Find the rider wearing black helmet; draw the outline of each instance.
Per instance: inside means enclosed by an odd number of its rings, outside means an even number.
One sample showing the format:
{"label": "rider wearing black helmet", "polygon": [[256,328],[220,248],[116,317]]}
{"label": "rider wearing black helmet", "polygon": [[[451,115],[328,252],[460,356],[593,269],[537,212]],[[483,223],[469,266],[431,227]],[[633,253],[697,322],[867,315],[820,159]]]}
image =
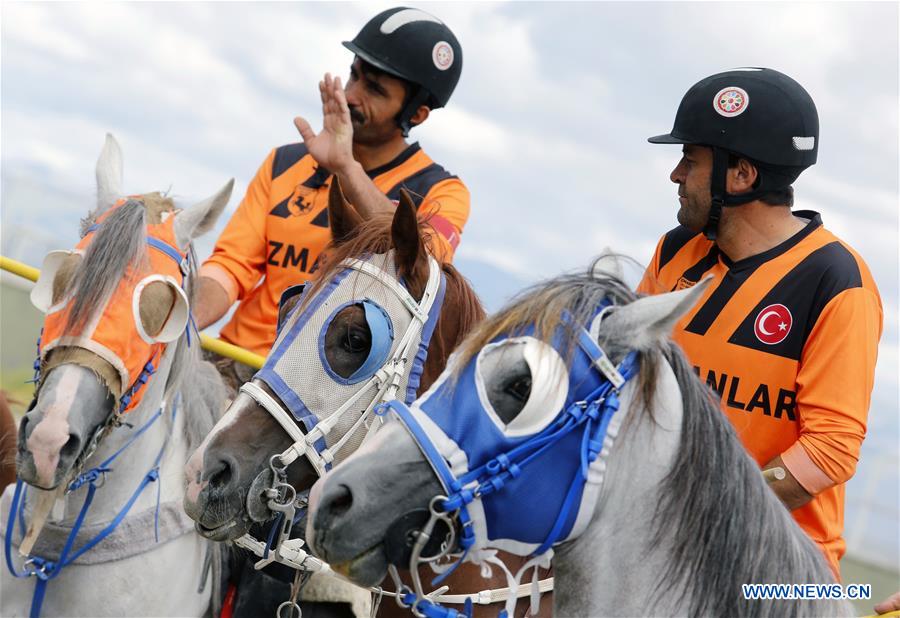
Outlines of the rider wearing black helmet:
{"label": "rider wearing black helmet", "polygon": [[782,468],[769,484],[807,534],[820,545],[837,578],[845,544],[842,537],[845,482],[853,475],[865,431],[882,323],[882,303],[868,267],[854,250],[824,228],[818,212],[793,211],[793,184],[802,171],[816,162],[819,143],[818,115],[811,96],[792,78],[771,69],[745,68],[712,75],[695,84],[681,100],[671,133],[649,138],[650,143],[683,144],[683,156],[669,178],[678,185],[680,226],[663,236],[638,290],[648,294],[688,287],[709,276],[714,280],[700,305],[682,319],[673,335],[701,376],[721,396],[723,412],[730,418],[747,450],[763,469]]}
{"label": "rider wearing black helmet", "polygon": [[408,83],[409,90],[403,107],[395,118],[405,137],[412,126],[411,121],[423,104],[430,109],[442,108],[447,104],[462,72],[462,50],[454,34],[441,22],[428,14],[410,9],[392,8],[381,13],[367,23],[353,40],[343,42],[344,46],[351,51],[361,60],[371,66]]}
{"label": "rider wearing black helmet", "polygon": [[[819,127],[817,111],[812,99],[802,86],[788,76],[770,69],[738,69],[710,76],[694,85],[683,98],[670,133],[649,138],[650,143],[698,145],[711,148],[712,170],[710,181],[710,210],[702,231],[711,240],[716,240],[723,207],[736,206],[758,200],[768,203],[792,201],[791,185],[802,171],[816,162],[818,149]],[[744,175],[754,167],[752,184],[730,193],[727,185],[729,170],[736,170],[730,175],[737,176],[737,160],[742,157],[749,165],[743,168]],[[738,183],[746,178],[735,178],[731,180]]]}
{"label": "rider wearing black helmet", "polygon": [[248,188],[246,196],[220,236],[211,257],[202,265],[196,319],[201,329],[222,317],[236,300],[241,301],[230,321],[222,329],[221,338],[265,356],[274,341],[278,299],[283,290],[314,277],[321,251],[331,239],[327,209],[328,186],[337,177],[345,196],[365,219],[379,212],[393,212],[402,187],[410,192],[422,218],[426,217],[436,233],[430,236],[431,252],[440,260],[450,262],[469,214],[470,194],[461,180],[430,159],[417,143],[409,144],[404,140],[410,128],[426,121],[432,109],[447,105],[462,72],[462,50],[453,32],[437,18],[419,9],[393,8],[376,15],[346,47],[355,53],[346,85],[327,73],[319,84],[325,124],[318,135],[303,117],[294,120],[304,142],[282,146],[271,151]]}
{"label": "rider wearing black helmet", "polygon": [[[462,72],[462,49],[450,29],[434,16],[417,9],[395,8],[382,12],[369,21],[352,41],[343,44],[355,54],[346,86],[328,73],[318,85],[323,107],[324,125],[318,135],[302,117],[294,121],[304,141],[272,149],[249,185],[245,197],[217,241],[212,256],[202,265],[194,310],[197,323],[202,328],[222,318],[236,300],[240,303],[219,337],[264,356],[274,342],[281,291],[315,277],[320,254],[331,239],[327,207],[329,186],[337,177],[345,196],[365,219],[381,212],[393,212],[402,187],[408,189],[421,216],[428,220],[435,233],[430,238],[432,252],[440,261],[451,261],[470,210],[469,192],[461,180],[430,159],[418,144],[404,141],[411,127],[424,123],[431,110],[447,105]],[[271,616],[290,593],[293,574],[275,564],[258,573],[249,561],[233,565],[232,580],[241,583],[229,597],[232,617]],[[249,380],[255,370],[243,364],[210,354],[232,389]],[[321,615],[352,615],[348,605],[337,604]]]}
{"label": "rider wearing black helmet", "polygon": [[409,150],[405,140],[411,128],[425,122],[431,110],[446,105],[456,86],[462,71],[462,50],[454,34],[440,20],[422,10],[399,7],[381,12],[368,22],[353,40],[342,44],[356,55],[346,87],[342,88],[340,79],[327,74],[320,84],[325,120],[322,132],[316,136],[306,119],[296,118],[295,123],[309,151],[318,162],[336,173],[348,198],[364,214],[392,208],[392,204],[369,179],[365,172],[389,163]]}

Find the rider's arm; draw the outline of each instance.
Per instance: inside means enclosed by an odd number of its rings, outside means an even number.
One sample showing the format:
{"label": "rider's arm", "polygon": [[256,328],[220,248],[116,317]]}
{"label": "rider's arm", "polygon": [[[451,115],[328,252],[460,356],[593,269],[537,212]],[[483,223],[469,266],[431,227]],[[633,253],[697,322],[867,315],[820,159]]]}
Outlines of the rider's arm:
{"label": "rider's arm", "polygon": [[877,350],[882,328],[881,302],[873,287],[852,287],[837,295],[824,307],[803,348],[797,380],[796,414],[800,422],[799,439],[780,456],[785,468],[811,497],[853,477],[864,437],[874,378]]}
{"label": "rider's arm", "polygon": [[667,236],[663,236],[659,241],[654,252],[652,259],[645,272],[642,279],[639,283],[636,290],[639,294],[654,295],[665,291],[658,281],[659,269],[659,259],[663,244]]}
{"label": "rider's arm", "polygon": [[219,320],[228,310],[234,301],[229,295],[225,288],[218,280],[208,276],[199,276],[193,312],[198,329],[202,329]]}
{"label": "rider's arm", "polygon": [[195,305],[195,315],[200,329],[221,318],[235,301],[244,298],[256,285],[264,274],[266,265],[266,250],[265,221],[271,186],[273,150],[268,156],[251,182],[245,196],[218,239],[211,256],[201,265],[200,278]]}
{"label": "rider's arm", "polygon": [[323,105],[323,129],[317,134],[306,119],[300,117],[294,118],[294,123],[308,150],[315,160],[335,174],[338,178],[345,196],[363,218],[369,218],[379,212],[393,213],[395,205],[377,188],[360,163],[353,158],[353,130],[349,110],[340,79],[326,74],[319,87]]}
{"label": "rider's arm", "polygon": [[461,239],[461,235],[470,213],[470,195],[466,186],[457,178],[449,178],[434,185],[428,192],[419,208],[418,217],[422,220],[427,221],[435,232],[428,240],[432,254],[439,262],[452,262],[455,251]]}
{"label": "rider's arm", "polygon": [[802,506],[812,500],[813,496],[805,490],[784,462],[781,456],[778,456],[763,467],[763,470],[778,468],[784,471],[783,478],[779,478],[769,481],[769,486],[790,511]]}
{"label": "rider's arm", "polygon": [[341,188],[347,201],[353,204],[354,208],[363,218],[367,219],[380,212],[394,213],[395,204],[381,192],[366,173],[361,164],[352,159],[345,167],[335,173],[341,184]]}

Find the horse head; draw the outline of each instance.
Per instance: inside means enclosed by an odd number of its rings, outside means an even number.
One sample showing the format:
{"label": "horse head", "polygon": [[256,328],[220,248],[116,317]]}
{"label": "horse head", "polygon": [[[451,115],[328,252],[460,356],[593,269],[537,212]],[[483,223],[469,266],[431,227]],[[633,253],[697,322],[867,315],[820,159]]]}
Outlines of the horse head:
{"label": "horse head", "polygon": [[442,369],[452,348],[484,312],[467,283],[451,265],[439,265],[427,252],[428,224],[418,221],[414,204],[404,191],[394,214],[364,221],[343,196],[336,178],[330,188],[328,210],[333,239],[321,261],[318,278],[281,306],[277,339],[262,370],[242,388],[223,417],[185,467],[188,485],[184,506],[202,535],[218,541],[234,539],[246,533],[254,522],[265,522],[274,516],[269,499],[274,477],[283,470],[284,480],[297,492],[307,490],[322,472],[346,458],[381,422],[372,409],[388,393],[409,400],[429,386]]}
{"label": "horse head", "polygon": [[[443,523],[421,555],[433,556],[441,550],[477,552],[488,545],[524,556],[543,553],[550,545],[573,535],[573,528],[589,517],[572,498],[571,479],[583,471],[595,480],[599,446],[593,457],[582,457],[585,443],[593,446],[598,437],[574,422],[579,413],[597,416],[585,426],[596,428],[604,422],[599,408],[590,413],[585,407],[610,380],[599,368],[601,362],[618,381],[626,358],[633,369],[640,365],[634,354],[651,349],[667,336],[673,324],[693,303],[704,287],[636,301],[629,289],[598,267],[589,276],[569,276],[545,286],[538,286],[477,327],[461,345],[442,376],[411,408],[393,401],[389,408],[402,422],[388,422],[376,439],[318,482],[311,491],[307,538],[314,552],[360,585],[375,585],[386,575],[389,563],[413,571],[410,540],[432,512]],[[593,509],[593,502],[585,499],[585,509]],[[479,484],[486,469],[489,481]],[[568,510],[558,522],[559,509]],[[425,519],[410,516],[422,512]]]}
{"label": "horse head", "polygon": [[52,489],[67,481],[96,447],[103,429],[115,426],[125,413],[137,407],[167,345],[184,335],[190,315],[190,243],[193,238],[211,229],[230,197],[234,181],[229,181],[216,195],[184,210],[176,210],[173,201],[156,193],[126,197],[122,191],[122,152],[116,140],[108,134],[96,168],[98,202],[83,224],[82,239],[73,251],[53,251],[45,258],[39,279],[31,294],[32,302],[46,314],[35,365],[37,382],[35,398],[19,427],[17,462],[19,478],[37,488]]}
{"label": "horse head", "polygon": [[[668,333],[708,291],[710,278],[686,290],[639,298],[616,277],[606,257],[585,275],[568,275],[536,286],[472,331],[431,389],[411,406],[397,401],[386,405],[392,418],[374,440],[316,483],[310,492],[306,539],[314,553],[360,585],[374,585],[389,573],[439,560],[499,563],[493,548],[528,557],[528,562],[510,578],[506,612],[513,616],[518,586],[528,568],[554,566],[554,613],[562,615],[852,615],[850,606],[841,600],[753,600],[734,593],[744,584],[759,581],[834,581],[823,556],[770,489],[715,401]],[[405,598],[417,615],[438,615],[417,577]],[[448,562],[433,565],[440,571],[451,567]]]}

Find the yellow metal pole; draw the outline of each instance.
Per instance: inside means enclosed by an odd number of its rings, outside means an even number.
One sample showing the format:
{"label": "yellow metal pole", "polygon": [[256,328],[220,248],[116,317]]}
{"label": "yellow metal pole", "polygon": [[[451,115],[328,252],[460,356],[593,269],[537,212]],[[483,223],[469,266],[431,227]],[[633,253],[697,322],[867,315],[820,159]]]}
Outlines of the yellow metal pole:
{"label": "yellow metal pole", "polygon": [[229,343],[217,338],[201,333],[201,346],[205,349],[248,365],[257,369],[261,368],[265,362],[265,358],[240,347]]}
{"label": "yellow metal pole", "polygon": [[[205,349],[248,365],[257,369],[261,368],[265,361],[264,357],[234,345],[201,333],[201,346]],[[40,271],[36,268],[4,256],[0,256],[0,269],[7,271],[27,279],[33,282],[37,281]]]}
{"label": "yellow metal pole", "polygon": [[40,271],[36,268],[30,266],[21,262],[2,256],[0,256],[0,268],[4,270],[30,280],[33,282],[37,281]]}

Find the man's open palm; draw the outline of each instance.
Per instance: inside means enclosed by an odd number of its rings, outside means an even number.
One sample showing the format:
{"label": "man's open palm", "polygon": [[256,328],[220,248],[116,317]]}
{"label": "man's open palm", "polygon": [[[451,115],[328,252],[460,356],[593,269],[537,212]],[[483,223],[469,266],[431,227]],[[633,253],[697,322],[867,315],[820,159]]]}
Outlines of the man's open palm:
{"label": "man's open palm", "polygon": [[323,107],[323,128],[319,135],[315,133],[307,120],[301,117],[295,117],[294,122],[309,152],[319,164],[337,173],[353,163],[352,146],[353,130],[349,110],[339,76],[333,79],[330,73],[326,73],[324,79],[318,83]]}

